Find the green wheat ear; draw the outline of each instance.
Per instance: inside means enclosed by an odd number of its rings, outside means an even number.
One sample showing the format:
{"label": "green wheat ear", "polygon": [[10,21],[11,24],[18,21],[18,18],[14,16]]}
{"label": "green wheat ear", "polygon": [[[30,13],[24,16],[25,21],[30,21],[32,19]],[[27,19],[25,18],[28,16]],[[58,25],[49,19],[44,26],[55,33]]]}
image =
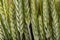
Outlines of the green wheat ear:
{"label": "green wheat ear", "polygon": [[39,40],[38,29],[38,16],[37,18],[38,15],[36,5],[36,0],[31,0],[31,20],[32,28],[34,39],[35,40]]}
{"label": "green wheat ear", "polygon": [[24,26],[25,28],[24,17],[24,13],[23,8],[24,10],[23,5],[23,0],[17,0],[19,1],[15,0],[14,1],[16,14],[16,21],[18,30],[20,34],[21,40],[23,39],[23,35],[22,37],[23,33],[24,28],[23,30]]}
{"label": "green wheat ear", "polygon": [[7,16],[8,20],[8,23],[10,28],[10,32],[12,37],[11,36],[11,40],[16,40],[16,33],[14,23],[14,15],[13,17],[15,10],[14,11],[15,6],[14,8],[14,4],[13,0],[8,0],[8,10],[9,8],[8,14],[8,18]]}
{"label": "green wheat ear", "polygon": [[24,0],[24,10],[25,18],[24,16],[26,25],[24,28],[25,30],[24,29],[26,40],[32,40],[30,32],[30,27],[29,29],[30,21],[30,9],[29,4],[29,0]]}
{"label": "green wheat ear", "polygon": [[48,40],[53,40],[52,38],[52,34],[51,31],[52,33],[51,29],[52,29],[50,25],[49,24],[49,7],[48,0],[43,0],[43,17],[44,29],[46,35],[45,35],[47,39]]}
{"label": "green wheat ear", "polygon": [[56,7],[55,7],[58,14],[59,24],[59,36],[60,34],[60,0],[56,2],[55,3]]}
{"label": "green wheat ear", "polygon": [[[3,40],[4,35],[3,37],[3,31],[1,23],[1,21],[0,22],[0,40]],[[0,0],[0,17],[3,12],[2,9],[2,4]],[[1,17],[0,19],[1,20]]]}
{"label": "green wheat ear", "polygon": [[40,40],[45,40],[45,35],[43,23],[43,16],[42,18],[43,14],[42,12],[43,10],[42,11],[43,6],[42,8],[43,4],[42,6],[43,2],[42,0],[38,0],[39,4],[38,2],[39,6],[38,10],[39,8],[38,12],[39,16],[38,14],[39,26],[40,34],[39,32],[40,36]]}
{"label": "green wheat ear", "polygon": [[[1,0],[2,7],[1,11],[2,10],[0,14],[2,15],[0,15],[1,19],[0,19],[2,27],[4,32],[5,40],[9,39],[8,38],[9,33],[8,32],[7,27],[5,23],[6,23],[5,17],[6,17],[4,13],[4,9],[3,6],[4,8],[3,3],[4,5],[3,0]],[[6,12],[6,11],[5,10],[5,12]]]}
{"label": "green wheat ear", "polygon": [[[2,28],[1,21],[0,22],[0,40],[3,40],[3,35]],[[2,13],[2,4],[0,0],[0,16]],[[1,20],[1,17],[0,19]]]}
{"label": "green wheat ear", "polygon": [[1,22],[0,23],[0,40],[3,40],[3,36],[4,38],[3,34]]}
{"label": "green wheat ear", "polygon": [[54,40],[59,40],[59,36],[60,38],[59,33],[59,27],[58,23],[59,25],[58,20],[58,16],[55,6],[55,0],[49,0],[51,9],[50,8],[53,20],[52,24],[54,37]]}

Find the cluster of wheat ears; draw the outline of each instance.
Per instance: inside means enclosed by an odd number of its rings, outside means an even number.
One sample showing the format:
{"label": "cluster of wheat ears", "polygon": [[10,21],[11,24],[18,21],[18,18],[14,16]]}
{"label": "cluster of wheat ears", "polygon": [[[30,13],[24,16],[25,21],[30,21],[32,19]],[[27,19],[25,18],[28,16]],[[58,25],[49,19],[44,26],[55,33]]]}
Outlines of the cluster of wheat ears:
{"label": "cluster of wheat ears", "polygon": [[60,9],[60,5],[59,7],[60,3],[59,5],[60,2],[58,2],[58,5],[56,1],[57,0],[0,0],[0,40],[60,40],[60,17],[59,19],[60,15],[60,11],[59,13]]}

